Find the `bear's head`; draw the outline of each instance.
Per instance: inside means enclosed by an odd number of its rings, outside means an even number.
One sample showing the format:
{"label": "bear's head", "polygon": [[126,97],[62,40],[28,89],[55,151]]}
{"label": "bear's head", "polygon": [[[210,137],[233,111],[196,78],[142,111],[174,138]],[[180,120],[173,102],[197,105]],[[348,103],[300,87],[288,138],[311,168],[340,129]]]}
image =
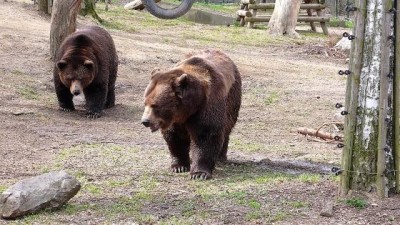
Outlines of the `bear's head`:
{"label": "bear's head", "polygon": [[65,86],[70,88],[71,94],[78,95],[83,92],[84,89],[91,84],[95,77],[96,72],[97,68],[96,64],[93,59],[96,59],[87,44],[91,41],[84,35],[78,35],[74,40],[74,45],[70,46],[65,52],[59,61],[56,62],[56,68],[61,81]]}
{"label": "bear's head", "polygon": [[206,98],[204,85],[202,81],[191,75],[179,69],[175,69],[165,72],[159,72],[159,70],[154,70],[152,73],[152,78],[145,91],[144,96],[144,101],[145,109],[141,121],[143,125],[150,128],[152,132],[154,132],[160,129],[164,130],[174,123],[184,123],[188,117],[194,114],[198,110],[199,106]]}
{"label": "bear's head", "polygon": [[57,62],[56,67],[57,67],[59,76],[61,81],[65,86],[70,88],[71,94],[75,95],[79,95],[93,80],[95,76],[94,66],[94,62],[89,59],[80,59],[80,60],[68,58],[63,58]]}

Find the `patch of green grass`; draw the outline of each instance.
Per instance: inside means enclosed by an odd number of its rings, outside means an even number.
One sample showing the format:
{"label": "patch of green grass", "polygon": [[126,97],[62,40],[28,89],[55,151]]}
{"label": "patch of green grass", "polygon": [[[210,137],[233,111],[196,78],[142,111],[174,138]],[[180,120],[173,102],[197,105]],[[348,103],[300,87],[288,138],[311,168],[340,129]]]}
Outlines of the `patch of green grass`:
{"label": "patch of green grass", "polygon": [[305,208],[309,206],[310,205],[306,202],[298,201],[292,201],[287,203],[294,208]]}
{"label": "patch of green grass", "polygon": [[8,190],[8,187],[1,185],[0,186],[0,194],[3,193],[7,188]]}
{"label": "patch of green grass", "polygon": [[276,91],[272,91],[272,92],[268,94],[268,95],[264,100],[265,105],[268,105],[266,106],[276,103],[279,99],[280,97],[278,92]]}
{"label": "patch of green grass", "polygon": [[284,212],[279,212],[271,216],[270,222],[274,222],[281,221],[287,218],[288,216],[288,214]]}
{"label": "patch of green grass", "polygon": [[102,194],[103,192],[103,190],[99,186],[95,184],[88,183],[83,186],[83,190],[84,190],[95,196],[98,196]]}
{"label": "patch of green grass", "polygon": [[24,73],[18,70],[15,70],[10,72],[14,75],[20,76],[25,74]]}
{"label": "patch of green grass", "polygon": [[349,28],[353,28],[354,26],[354,25],[353,21],[349,20],[346,20],[335,17],[331,18],[330,19],[330,20],[328,24],[331,27],[338,27]]}
{"label": "patch of green grass", "polygon": [[367,206],[367,202],[363,199],[359,198],[351,198],[346,200],[346,204],[349,206],[351,206],[355,208],[362,209],[366,207]]}
{"label": "patch of green grass", "polygon": [[259,219],[263,216],[262,215],[260,211],[251,211],[247,213],[246,214],[245,216],[246,220],[250,221]]}
{"label": "patch of green grass", "polygon": [[248,201],[248,203],[249,207],[253,209],[258,210],[261,208],[261,203],[254,199],[252,199]]}
{"label": "patch of green grass", "polygon": [[320,182],[321,180],[321,175],[317,174],[304,173],[302,174],[298,177],[298,180],[302,181],[300,182],[315,184]]}
{"label": "patch of green grass", "polygon": [[288,174],[272,172],[258,177],[253,181],[258,184],[273,183],[279,183],[288,181],[294,179],[294,176],[292,175],[288,175]]}
{"label": "patch of green grass", "polygon": [[27,86],[22,86],[17,89],[18,94],[22,96],[24,98],[28,100],[37,100],[39,99],[39,95],[37,91],[33,87]]}
{"label": "patch of green grass", "polygon": [[257,152],[261,151],[265,149],[265,147],[263,144],[254,142],[251,142],[239,139],[233,138],[230,139],[229,148],[232,149],[233,149],[246,152]]}

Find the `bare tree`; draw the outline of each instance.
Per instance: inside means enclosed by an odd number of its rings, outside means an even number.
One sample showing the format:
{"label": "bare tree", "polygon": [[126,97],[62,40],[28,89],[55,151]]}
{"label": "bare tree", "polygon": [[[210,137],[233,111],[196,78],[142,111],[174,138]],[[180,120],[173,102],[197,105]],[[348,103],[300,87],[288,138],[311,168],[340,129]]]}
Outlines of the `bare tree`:
{"label": "bare tree", "polygon": [[80,8],[82,0],[55,0],[53,4],[51,20],[50,41],[50,53],[51,59],[55,59],[54,58],[61,43],[65,38],[67,36],[72,33],[76,30],[76,18]]}
{"label": "bare tree", "polygon": [[289,37],[300,38],[299,34],[295,30],[295,29],[300,8],[301,0],[276,0],[275,7],[269,23],[269,33],[273,35],[288,35]]}

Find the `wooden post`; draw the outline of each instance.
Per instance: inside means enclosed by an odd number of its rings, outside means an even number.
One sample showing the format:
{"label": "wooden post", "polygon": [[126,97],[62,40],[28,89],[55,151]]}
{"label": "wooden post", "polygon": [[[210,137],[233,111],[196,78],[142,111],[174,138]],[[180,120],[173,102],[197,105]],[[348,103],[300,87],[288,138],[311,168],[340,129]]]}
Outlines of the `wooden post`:
{"label": "wooden post", "polygon": [[[252,18],[253,16],[255,18],[257,15],[257,9],[251,9]],[[248,22],[248,28],[254,28],[254,22]]]}
{"label": "wooden post", "polygon": [[[392,41],[389,37],[391,33],[392,15],[391,13],[383,13],[382,23],[381,50],[381,65],[379,102],[378,137],[377,162],[377,175],[376,180],[377,192],[379,197],[388,197],[389,190],[392,188],[389,181],[393,179],[391,173],[385,173],[385,171],[393,170],[393,159],[387,158],[388,154],[392,155],[392,144],[393,138],[388,136],[389,123],[388,122],[392,120],[392,107],[388,101],[392,99],[392,88],[388,88],[392,85],[391,77],[387,76],[393,72],[393,68],[390,61],[390,55],[392,51]],[[388,12],[392,7],[391,0],[383,0],[383,11]]]}
{"label": "wooden post", "polygon": [[356,119],[358,100],[358,93],[360,82],[360,77],[362,64],[364,39],[363,38],[365,29],[366,3],[367,0],[358,0],[355,5],[360,10],[355,13],[355,23],[353,35],[354,34],[356,38],[352,43],[349,66],[349,70],[351,71],[351,75],[347,77],[345,110],[349,113],[345,118],[345,124],[344,128],[345,138],[344,137],[345,145],[342,152],[341,168],[342,172],[340,179],[340,187],[339,192],[342,197],[347,194],[350,188],[350,184],[352,165],[352,157],[356,126]]}
{"label": "wooden post", "polygon": [[[394,150],[395,170],[396,192],[400,194],[400,76],[400,66],[396,64],[395,68],[394,85],[394,114],[393,118],[394,124]],[[400,60],[400,16],[397,11],[395,22],[395,37],[397,37],[395,43],[395,59],[396,61]],[[396,10],[400,5],[400,0],[396,0]]]}
{"label": "wooden post", "polygon": [[[365,0],[358,0],[356,6],[355,37],[353,41],[350,59],[350,74],[347,81],[346,100],[346,109],[348,113],[345,120],[345,147],[342,154],[342,174],[340,182],[340,195],[346,195],[349,189],[376,193],[380,197],[387,197],[395,187],[393,149],[393,138],[397,138],[392,131],[393,111],[392,101],[393,95],[393,85],[392,78],[394,61],[393,57],[394,53],[392,36],[393,15],[390,11],[393,5],[391,0],[377,0],[373,2]],[[394,132],[399,132],[397,126]]]}
{"label": "wooden post", "polygon": [[[328,29],[325,22],[321,21],[320,24],[324,34],[327,35],[329,35]],[[317,9],[316,12],[317,12],[317,16],[319,17],[323,17],[324,15],[324,14],[321,9]]]}
{"label": "wooden post", "polygon": [[[316,32],[316,28],[314,22],[310,22],[311,30],[315,32]],[[307,15],[310,17],[314,16],[312,14],[312,9],[307,9],[306,12],[307,10]]]}

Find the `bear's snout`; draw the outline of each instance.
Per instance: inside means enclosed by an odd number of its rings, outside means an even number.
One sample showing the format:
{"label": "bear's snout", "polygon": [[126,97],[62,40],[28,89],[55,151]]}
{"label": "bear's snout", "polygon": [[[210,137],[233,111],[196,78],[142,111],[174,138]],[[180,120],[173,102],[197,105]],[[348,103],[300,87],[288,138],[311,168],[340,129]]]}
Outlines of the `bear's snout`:
{"label": "bear's snout", "polygon": [[72,95],[73,94],[75,96],[80,95],[82,91],[82,86],[80,82],[76,80],[72,82],[71,85],[70,90]]}
{"label": "bear's snout", "polygon": [[80,90],[74,90],[72,94],[76,96],[79,95],[80,95]]}
{"label": "bear's snout", "polygon": [[150,125],[150,120],[146,119],[142,119],[141,123],[146,127],[149,127]]}

